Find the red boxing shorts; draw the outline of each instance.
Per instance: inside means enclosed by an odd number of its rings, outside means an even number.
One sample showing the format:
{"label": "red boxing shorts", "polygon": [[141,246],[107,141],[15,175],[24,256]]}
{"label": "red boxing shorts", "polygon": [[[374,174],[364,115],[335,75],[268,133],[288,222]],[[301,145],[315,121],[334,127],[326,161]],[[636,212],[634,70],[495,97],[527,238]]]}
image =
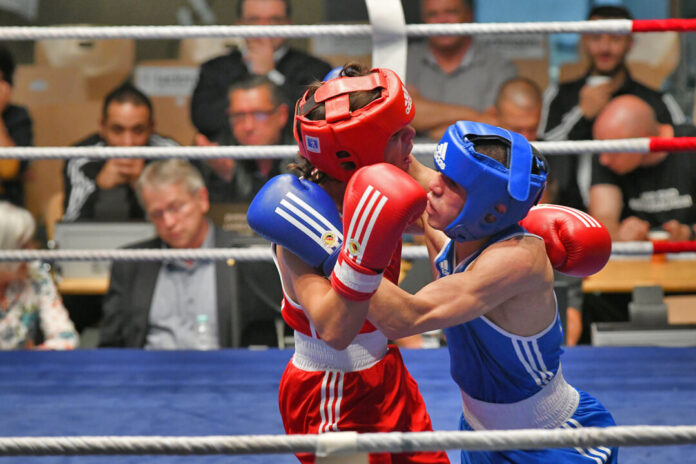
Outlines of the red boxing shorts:
{"label": "red boxing shorts", "polygon": [[[360,433],[432,431],[432,424],[415,381],[408,372],[397,347],[390,345],[385,356],[372,366],[362,370],[348,372],[336,370],[308,371],[299,368],[290,360],[281,380],[279,392],[279,406],[285,429],[287,434],[312,434],[336,431],[356,431]],[[450,463],[445,452],[420,452],[416,453],[372,453],[369,459],[370,464],[444,463]],[[302,453],[296,455],[303,464],[315,463],[314,454]]]}

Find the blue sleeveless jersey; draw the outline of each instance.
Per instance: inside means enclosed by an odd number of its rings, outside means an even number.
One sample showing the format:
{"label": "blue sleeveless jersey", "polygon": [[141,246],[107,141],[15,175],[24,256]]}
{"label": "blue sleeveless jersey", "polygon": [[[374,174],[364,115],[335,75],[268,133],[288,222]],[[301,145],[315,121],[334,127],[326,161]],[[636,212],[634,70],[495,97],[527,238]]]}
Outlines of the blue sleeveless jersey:
{"label": "blue sleeveless jersey", "polygon": [[[530,397],[544,388],[559,371],[562,349],[563,335],[561,322],[557,310],[555,321],[535,336],[523,337],[506,332],[483,315],[469,322],[445,329],[451,364],[451,375],[462,391],[475,399],[489,403],[515,403]],[[600,447],[584,448],[496,451],[461,451],[462,464],[534,463],[539,464],[612,464],[617,462],[618,448]],[[584,392],[578,390],[579,402],[572,416],[558,427],[562,428],[603,427],[615,425],[612,416],[596,399]],[[437,256],[435,262],[439,277],[466,270],[481,253],[483,248],[457,265],[456,260],[454,242],[450,240]],[[487,246],[516,236],[531,235],[519,226],[513,226],[493,236]],[[460,421],[460,430],[474,430],[462,413]]]}
{"label": "blue sleeveless jersey", "polygon": [[[445,329],[446,338],[451,360],[451,375],[460,388],[470,396],[479,400],[494,403],[513,403],[529,397],[537,392],[552,379],[558,370],[562,349],[563,335],[561,321],[557,314],[555,319],[542,333],[529,337],[523,337],[508,333],[483,316],[462,324]],[[436,258],[436,264],[440,278],[452,272],[463,272],[479,256],[483,249],[457,265],[454,249],[455,241],[449,241]],[[517,236],[528,235],[520,226],[514,226],[492,237],[488,245]]]}

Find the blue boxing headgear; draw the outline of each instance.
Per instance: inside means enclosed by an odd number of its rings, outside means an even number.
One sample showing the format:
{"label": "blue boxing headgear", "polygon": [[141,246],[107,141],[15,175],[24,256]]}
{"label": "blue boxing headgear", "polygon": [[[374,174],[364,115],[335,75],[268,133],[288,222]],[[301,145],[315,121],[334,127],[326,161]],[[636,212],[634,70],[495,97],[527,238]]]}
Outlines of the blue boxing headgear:
{"label": "blue boxing headgear", "polygon": [[[519,222],[527,215],[529,209],[539,201],[545,186],[547,171],[546,164],[522,135],[486,124],[467,121],[459,121],[449,127],[439,142],[434,155],[434,164],[439,171],[450,179],[463,187],[468,194],[460,215],[443,230],[448,236],[458,241],[471,241],[491,235]],[[494,140],[501,142],[508,147],[507,166],[474,150],[474,141]],[[504,206],[504,213],[496,209],[497,205]]]}

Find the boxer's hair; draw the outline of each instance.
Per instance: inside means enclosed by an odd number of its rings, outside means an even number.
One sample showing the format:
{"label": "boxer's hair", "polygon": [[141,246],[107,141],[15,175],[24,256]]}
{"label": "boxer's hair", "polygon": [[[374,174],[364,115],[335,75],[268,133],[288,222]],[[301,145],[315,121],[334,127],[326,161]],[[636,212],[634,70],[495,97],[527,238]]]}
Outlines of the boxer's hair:
{"label": "boxer's hair", "polygon": [[153,119],[153,107],[149,98],[141,91],[131,83],[127,81],[120,85],[109,93],[105,98],[102,110],[102,118],[106,119],[109,105],[113,102],[124,103],[129,102],[136,106],[144,105],[148,108],[151,122]]}

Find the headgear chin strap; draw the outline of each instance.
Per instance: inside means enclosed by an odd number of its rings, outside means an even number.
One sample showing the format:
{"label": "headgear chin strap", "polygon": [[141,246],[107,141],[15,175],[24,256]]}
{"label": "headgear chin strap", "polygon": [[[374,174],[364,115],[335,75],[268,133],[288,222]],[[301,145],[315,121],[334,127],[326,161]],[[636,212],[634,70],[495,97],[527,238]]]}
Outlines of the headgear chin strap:
{"label": "headgear chin strap", "polygon": [[[386,68],[374,68],[368,75],[356,77],[339,77],[328,80],[310,96],[309,89],[297,103],[295,114],[294,135],[299,147],[300,154],[307,159],[319,170],[339,180],[346,182],[358,168],[384,161],[384,152],[388,141],[396,132],[410,123],[415,113],[413,102],[397,74]],[[349,98],[352,92],[381,89],[381,96],[363,107],[351,112]],[[311,120],[305,116],[320,104],[324,102],[326,113],[324,120]]]}
{"label": "headgear chin strap", "polygon": [[[535,153],[533,148],[522,135],[486,124],[467,121],[459,121],[449,127],[437,146],[434,156],[434,162],[437,169],[466,190],[467,198],[460,214],[444,231],[450,237],[458,241],[470,241],[492,235],[518,222],[526,216],[529,209],[538,202],[545,187],[547,168],[545,162]],[[508,167],[489,157],[475,151],[473,142],[487,139],[500,141],[508,147]]]}

